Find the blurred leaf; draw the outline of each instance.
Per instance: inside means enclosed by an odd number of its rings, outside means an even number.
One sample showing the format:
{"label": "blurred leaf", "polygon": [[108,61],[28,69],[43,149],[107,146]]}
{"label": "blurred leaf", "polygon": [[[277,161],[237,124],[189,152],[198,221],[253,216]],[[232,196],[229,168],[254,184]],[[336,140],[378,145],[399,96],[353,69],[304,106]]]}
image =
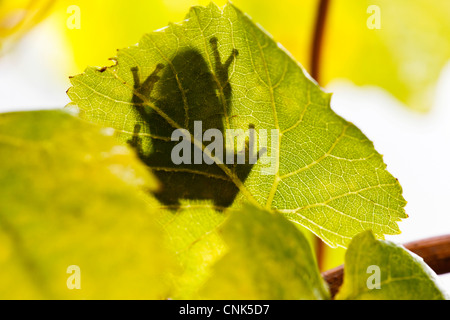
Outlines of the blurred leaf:
{"label": "blurred leaf", "polygon": [[[149,1],[135,0],[121,1],[123,0],[101,1],[79,0],[75,2],[71,0],[60,0],[55,8],[52,19],[55,29],[61,32],[69,48],[67,52],[75,62],[75,66],[72,67],[73,73],[79,73],[88,65],[102,66],[108,63],[107,59],[115,55],[117,49],[128,46],[138,41],[144,32],[150,31],[165,25],[170,21],[178,21],[183,19],[190,5],[198,4],[198,0],[175,1],[171,0],[153,0]],[[77,5],[80,10],[80,29],[69,29],[66,25],[72,14],[67,13],[67,8],[72,5]],[[89,48],[97,48],[92,50]]]}
{"label": "blurred leaf", "polygon": [[[363,230],[372,229],[378,237],[399,232],[396,222],[405,217],[401,186],[386,170],[381,156],[374,150],[373,145],[355,126],[336,115],[329,107],[330,95],[325,93],[304,75],[300,66],[247,17],[231,5],[225,6],[222,13],[215,5],[206,7],[194,7],[184,22],[144,36],[138,45],[118,51],[117,65],[107,68],[87,68],[84,74],[74,77],[68,94],[81,111],[81,116],[91,121],[115,128],[120,139],[136,147],[142,160],[154,170],[163,187],[155,196],[166,205],[176,209],[183,200],[208,201],[220,210],[248,201],[260,206],[280,211],[290,219],[307,227],[332,246],[346,246],[352,237]],[[194,135],[194,121],[202,121],[203,129],[217,128],[222,132],[229,128],[246,130],[253,126],[256,132],[269,129],[268,154],[275,162],[274,174],[267,174],[268,165],[259,161],[254,165],[226,165],[213,158],[215,165],[174,164],[170,154],[177,142],[169,140],[174,129],[184,128]],[[280,131],[279,138],[270,136],[271,128]],[[192,143],[197,147],[201,147],[201,141],[192,136]],[[273,142],[280,142],[281,148],[274,147]]]}
{"label": "blurred leaf", "polygon": [[[349,1],[343,0],[331,1],[330,12],[330,18],[327,24],[322,68],[323,74],[322,80],[324,85],[335,79],[344,78],[349,79],[358,85],[374,85],[384,88],[404,103],[415,110],[426,111],[432,107],[435,93],[435,87],[440,73],[444,66],[450,59],[450,1],[444,0],[429,1],[425,0],[402,0],[396,1],[382,0]],[[368,29],[367,20],[372,14],[367,12],[368,6],[375,5],[379,7],[381,20],[381,29]]]}
{"label": "blurred leaf", "polygon": [[55,1],[53,0],[16,0],[14,1],[0,1],[0,53],[11,46],[16,41],[28,31],[46,17]]}
{"label": "blurred leaf", "polygon": [[[0,114],[0,152],[2,159],[0,170],[0,256],[0,298],[5,299],[74,299],[103,299],[140,298],[159,299],[168,297],[170,287],[167,273],[173,270],[173,263],[165,246],[163,235],[145,201],[140,188],[156,188],[155,180],[126,147],[119,145],[101,129],[60,111],[40,111],[34,112]],[[81,290],[69,290],[66,284],[70,275],[66,271],[70,265],[78,265],[81,271]]]}
{"label": "blurred leaf", "polygon": [[201,297],[207,299],[251,299],[263,300],[286,299],[329,299],[328,289],[319,272],[309,243],[300,231],[283,217],[277,213],[273,213],[250,206],[246,206],[241,210],[233,213],[221,230],[227,246],[227,253],[214,266],[212,275],[203,288]]}
{"label": "blurred leaf", "polygon": [[[436,282],[437,277],[435,273],[425,264],[421,258],[400,246],[388,241],[376,240],[370,231],[366,231],[355,237],[350,244],[346,254],[344,273],[344,282],[335,299],[342,299],[361,300],[365,299],[376,300],[395,300],[399,299],[410,300],[421,300],[446,299],[445,293],[441,290]],[[379,289],[374,288],[370,289],[366,283],[375,284],[375,278],[368,279],[378,271],[368,270],[370,266],[378,267],[380,276]]]}
{"label": "blurred leaf", "polygon": [[[210,0],[157,0],[147,1],[129,0],[125,2],[121,0],[111,0],[107,2],[84,0],[75,1],[81,11],[81,28],[72,30],[65,27],[69,16],[66,12],[67,7],[75,3],[70,0],[60,0],[55,8],[53,18],[55,28],[61,30],[70,48],[67,54],[72,54],[76,64],[73,68],[73,73],[80,73],[87,65],[98,66],[105,65],[107,58],[115,55],[116,49],[128,46],[138,41],[144,32],[158,29],[170,22],[182,21],[190,7],[196,5],[207,5]],[[267,0],[234,0],[233,3],[252,16],[256,21],[261,23],[276,36],[276,39],[289,49],[303,65],[308,64],[310,40],[314,18],[315,1],[283,0],[283,5]],[[216,4],[221,6],[226,4],[228,0],[215,0]],[[279,16],[283,19],[281,24]]]}

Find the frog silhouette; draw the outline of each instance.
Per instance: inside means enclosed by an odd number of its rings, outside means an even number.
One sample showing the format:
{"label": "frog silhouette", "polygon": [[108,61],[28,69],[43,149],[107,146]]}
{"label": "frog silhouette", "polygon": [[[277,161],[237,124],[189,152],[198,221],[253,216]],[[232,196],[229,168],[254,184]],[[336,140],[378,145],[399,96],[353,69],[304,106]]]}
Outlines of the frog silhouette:
{"label": "frog silhouette", "polygon": [[[212,54],[213,74],[201,53],[193,49],[180,50],[167,65],[160,64],[141,82],[140,71],[137,67],[131,68],[134,81],[134,94],[132,100],[133,107],[138,116],[133,136],[128,142],[135,148],[142,161],[151,168],[159,180],[161,187],[154,195],[165,205],[178,205],[182,199],[211,200],[217,207],[227,207],[233,202],[239,190],[224,172],[217,164],[209,165],[205,163],[195,165],[193,159],[190,164],[174,164],[171,157],[171,151],[178,142],[170,140],[174,127],[167,120],[152,108],[145,101],[150,102],[175,123],[192,133],[194,132],[194,121],[202,121],[202,133],[209,129],[219,129],[225,137],[224,116],[230,113],[232,90],[229,80],[229,69],[238,57],[238,52],[235,48],[223,63],[218,50],[218,41],[213,37],[210,41],[210,47]],[[253,165],[248,163],[239,164],[226,165],[231,169],[242,182],[246,179]],[[192,145],[192,158],[196,147]]]}

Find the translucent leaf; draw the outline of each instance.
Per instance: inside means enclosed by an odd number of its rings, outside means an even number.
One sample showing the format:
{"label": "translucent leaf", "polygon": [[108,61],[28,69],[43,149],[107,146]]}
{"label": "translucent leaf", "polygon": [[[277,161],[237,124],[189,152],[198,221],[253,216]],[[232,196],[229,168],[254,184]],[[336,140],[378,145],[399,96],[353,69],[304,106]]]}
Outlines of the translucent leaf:
{"label": "translucent leaf", "polygon": [[202,290],[202,298],[209,299],[252,299],[263,300],[286,299],[329,299],[328,289],[320,274],[309,243],[300,231],[283,217],[277,213],[273,213],[250,206],[246,206],[241,210],[233,213],[221,230],[227,246],[227,252],[214,266],[212,275]]}
{"label": "translucent leaf", "polygon": [[[405,203],[400,185],[386,170],[381,156],[375,151],[372,143],[355,126],[336,115],[330,108],[330,95],[325,93],[305,75],[301,66],[266,33],[244,14],[231,5],[227,5],[222,9],[212,4],[207,7],[193,7],[185,20],[144,36],[138,44],[118,51],[115,65],[105,68],[88,67],[84,73],[71,79],[72,86],[67,92],[83,118],[102,125],[114,128],[119,139],[135,147],[140,157],[154,172],[162,185],[152,206],[166,211],[159,216],[175,232],[179,229],[185,230],[186,237],[173,236],[187,260],[195,257],[209,262],[217,258],[221,245],[215,248],[217,226],[226,214],[227,208],[239,208],[245,202],[280,212],[311,230],[332,246],[346,246],[353,236],[366,229],[372,229],[377,236],[400,233],[396,222],[406,217],[403,207]],[[217,129],[223,134],[228,129],[253,129],[261,143],[264,129],[267,134],[267,144],[258,150],[268,163],[260,159],[254,164],[230,164],[215,157],[207,157],[214,164],[175,164],[170,154],[179,143],[170,139],[175,129],[186,129],[193,145],[192,152],[205,146],[195,132],[196,121],[201,121],[200,135],[210,129]],[[192,208],[202,208],[204,225],[188,217],[199,216]],[[243,150],[246,155],[249,148],[247,143],[245,150],[235,148],[235,160]]]}
{"label": "translucent leaf", "polygon": [[335,299],[349,299],[354,300],[358,299],[383,300],[417,300],[448,299],[445,292],[438,286],[436,274],[425,264],[421,258],[400,246],[388,241],[376,240],[370,231],[366,231],[355,237],[350,244],[346,254],[344,273],[344,282]]}

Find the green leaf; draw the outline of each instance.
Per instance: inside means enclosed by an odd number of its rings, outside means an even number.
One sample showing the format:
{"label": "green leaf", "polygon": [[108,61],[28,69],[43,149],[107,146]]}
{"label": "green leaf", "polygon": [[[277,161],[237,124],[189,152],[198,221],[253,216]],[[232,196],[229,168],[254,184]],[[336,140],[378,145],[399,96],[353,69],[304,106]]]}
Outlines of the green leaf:
{"label": "green leaf", "polygon": [[[397,221],[406,217],[403,208],[405,204],[400,185],[386,170],[381,156],[375,151],[372,143],[352,124],[339,117],[330,108],[330,94],[325,93],[305,75],[300,65],[247,16],[230,4],[222,9],[212,4],[207,7],[193,7],[185,20],[144,36],[138,44],[118,51],[114,66],[106,68],[89,67],[83,74],[73,77],[68,94],[79,110],[82,117],[90,121],[114,128],[119,139],[135,147],[140,157],[153,171],[163,187],[154,193],[159,203],[153,203],[155,208],[167,209],[160,219],[169,223],[172,230],[187,229],[187,237],[178,242],[179,235],[171,236],[187,256],[201,257],[207,262],[217,258],[221,249],[213,250],[218,225],[226,214],[226,208],[238,209],[245,202],[280,212],[311,230],[332,246],[346,246],[352,237],[363,230],[372,229],[378,237],[399,233]],[[230,165],[221,163],[214,158],[215,164],[175,165],[171,158],[171,152],[178,142],[170,141],[173,130],[182,128],[189,131],[194,150],[205,147],[194,134],[194,121],[202,121],[202,131],[215,128],[223,132],[227,129],[255,129],[260,140],[262,130],[268,130],[266,158],[275,162],[274,174],[264,174],[270,165],[260,160],[255,164]],[[192,207],[204,207],[207,230],[195,221],[188,221],[187,217],[192,216]],[[280,136],[271,138],[271,130],[278,130]],[[204,257],[200,252],[211,249]],[[181,211],[189,211],[179,217]]]}
{"label": "green leaf", "polygon": [[[0,170],[0,256],[0,298],[5,299],[102,299],[141,298],[158,299],[170,297],[170,286],[169,272],[174,270],[174,263],[165,245],[162,231],[145,201],[141,188],[152,189],[156,188],[156,181],[128,148],[117,144],[106,130],[92,125],[61,111],[39,111],[37,112],[9,113],[0,115],[0,152],[2,159]],[[68,289],[67,282],[73,271],[66,272],[71,264],[80,267],[80,289]]]}
{"label": "green leaf", "polygon": [[[352,241],[346,253],[343,284],[335,299],[371,299],[396,300],[400,299],[411,300],[420,300],[443,299],[450,298],[438,287],[436,274],[424,263],[423,259],[400,246],[388,241],[376,240],[370,231],[366,231],[355,237]],[[379,289],[373,287],[379,274]]]}
{"label": "green leaf", "polygon": [[228,210],[224,212],[216,211],[215,207],[203,202],[188,202],[180,204],[175,210],[161,205],[153,197],[149,205],[158,210],[157,215],[159,221],[164,228],[168,235],[170,248],[175,252],[182,267],[182,271],[176,276],[176,287],[172,296],[175,299],[191,299],[196,296],[199,288],[209,276],[210,268],[224,252],[225,245],[218,231],[220,226],[226,219],[228,215]]}
{"label": "green leaf", "polygon": [[320,274],[309,243],[298,229],[278,213],[273,213],[250,206],[245,206],[242,210],[233,212],[221,230],[227,246],[227,253],[214,265],[211,277],[200,292],[203,299],[252,299],[263,300],[286,299],[329,299],[328,289]]}

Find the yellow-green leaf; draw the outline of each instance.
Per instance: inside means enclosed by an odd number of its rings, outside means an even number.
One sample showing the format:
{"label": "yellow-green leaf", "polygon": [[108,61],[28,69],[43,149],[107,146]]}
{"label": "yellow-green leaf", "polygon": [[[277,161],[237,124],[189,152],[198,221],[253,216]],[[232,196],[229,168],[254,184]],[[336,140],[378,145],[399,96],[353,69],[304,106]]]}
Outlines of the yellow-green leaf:
{"label": "yellow-green leaf", "polygon": [[[173,271],[174,263],[165,245],[163,234],[144,198],[141,188],[153,189],[157,186],[155,179],[128,148],[117,144],[116,140],[105,130],[60,111],[40,111],[34,112],[0,114],[0,153],[1,157],[0,176],[0,297],[4,299],[107,299],[138,298],[160,299],[169,297],[171,288],[168,272]],[[72,288],[79,283],[80,289]]]}
{"label": "yellow-green leaf", "polygon": [[[386,170],[381,156],[374,150],[373,145],[355,126],[336,115],[329,106],[330,97],[305,75],[302,69],[275,41],[232,5],[226,5],[222,10],[213,4],[207,7],[193,7],[183,23],[170,25],[162,30],[145,35],[137,45],[119,51],[116,65],[101,69],[90,67],[82,74],[71,79],[73,86],[67,92],[85,119],[116,129],[120,139],[136,147],[142,160],[153,169],[163,185],[160,193],[156,194],[160,201],[171,206],[178,206],[181,200],[205,200],[222,208],[248,201],[270,209],[278,210],[291,219],[309,228],[332,246],[346,246],[353,235],[370,228],[378,237],[399,232],[396,222],[405,217],[401,186]],[[216,165],[198,164],[175,164],[170,153],[178,142],[170,141],[173,130],[183,128],[190,132],[193,145],[201,147],[202,143],[194,134],[195,121],[202,121],[202,130],[216,128],[223,132],[227,129],[241,129],[268,130],[268,152],[274,164],[273,174],[266,174],[268,165],[259,161],[254,165],[227,165],[214,160]],[[270,136],[271,130],[278,132],[278,136]]]}
{"label": "yellow-green leaf", "polygon": [[421,300],[444,299],[450,297],[438,286],[436,274],[425,264],[421,258],[400,246],[388,241],[376,240],[369,230],[354,237],[346,253],[343,284],[335,299],[347,299],[354,300],[358,299],[383,300]]}
{"label": "yellow-green leaf", "polygon": [[[145,35],[138,44],[118,51],[115,65],[103,68],[88,67],[83,74],[73,77],[68,94],[84,119],[115,129],[118,139],[134,147],[142,160],[151,168],[162,185],[151,205],[159,210],[161,221],[167,224],[187,272],[184,280],[191,282],[204,277],[192,270],[202,270],[220,255],[222,245],[215,232],[229,209],[239,209],[245,201],[280,213],[311,230],[332,246],[346,246],[353,236],[366,229],[373,229],[377,237],[399,233],[397,222],[406,216],[403,208],[405,204],[399,183],[386,170],[381,155],[376,152],[371,141],[355,126],[335,114],[330,107],[331,95],[323,92],[304,72],[301,66],[276,42],[247,16],[230,4],[221,9],[212,3],[207,7],[193,7],[184,21]],[[228,129],[254,129],[259,140],[267,132],[267,145],[258,149],[270,163],[260,160],[255,164],[230,164],[209,156],[214,164],[175,164],[170,154],[179,143],[170,139],[175,129],[185,129],[184,138],[190,137],[193,151],[205,146],[195,133],[195,121],[202,121],[201,135],[208,129],[217,129],[223,134]],[[198,216],[192,208],[203,209],[204,226],[189,217]],[[244,150],[236,147],[234,157],[249,149],[247,144]],[[173,233],[184,229],[185,238]],[[196,262],[194,267],[188,263],[193,258]]]}
{"label": "yellow-green leaf", "polygon": [[259,300],[290,299],[329,299],[328,289],[320,274],[309,243],[298,229],[278,213],[273,213],[250,206],[245,206],[242,210],[233,212],[221,230],[222,234],[227,245],[227,253],[214,265],[211,276],[201,291],[201,297],[207,299],[255,299]]}

